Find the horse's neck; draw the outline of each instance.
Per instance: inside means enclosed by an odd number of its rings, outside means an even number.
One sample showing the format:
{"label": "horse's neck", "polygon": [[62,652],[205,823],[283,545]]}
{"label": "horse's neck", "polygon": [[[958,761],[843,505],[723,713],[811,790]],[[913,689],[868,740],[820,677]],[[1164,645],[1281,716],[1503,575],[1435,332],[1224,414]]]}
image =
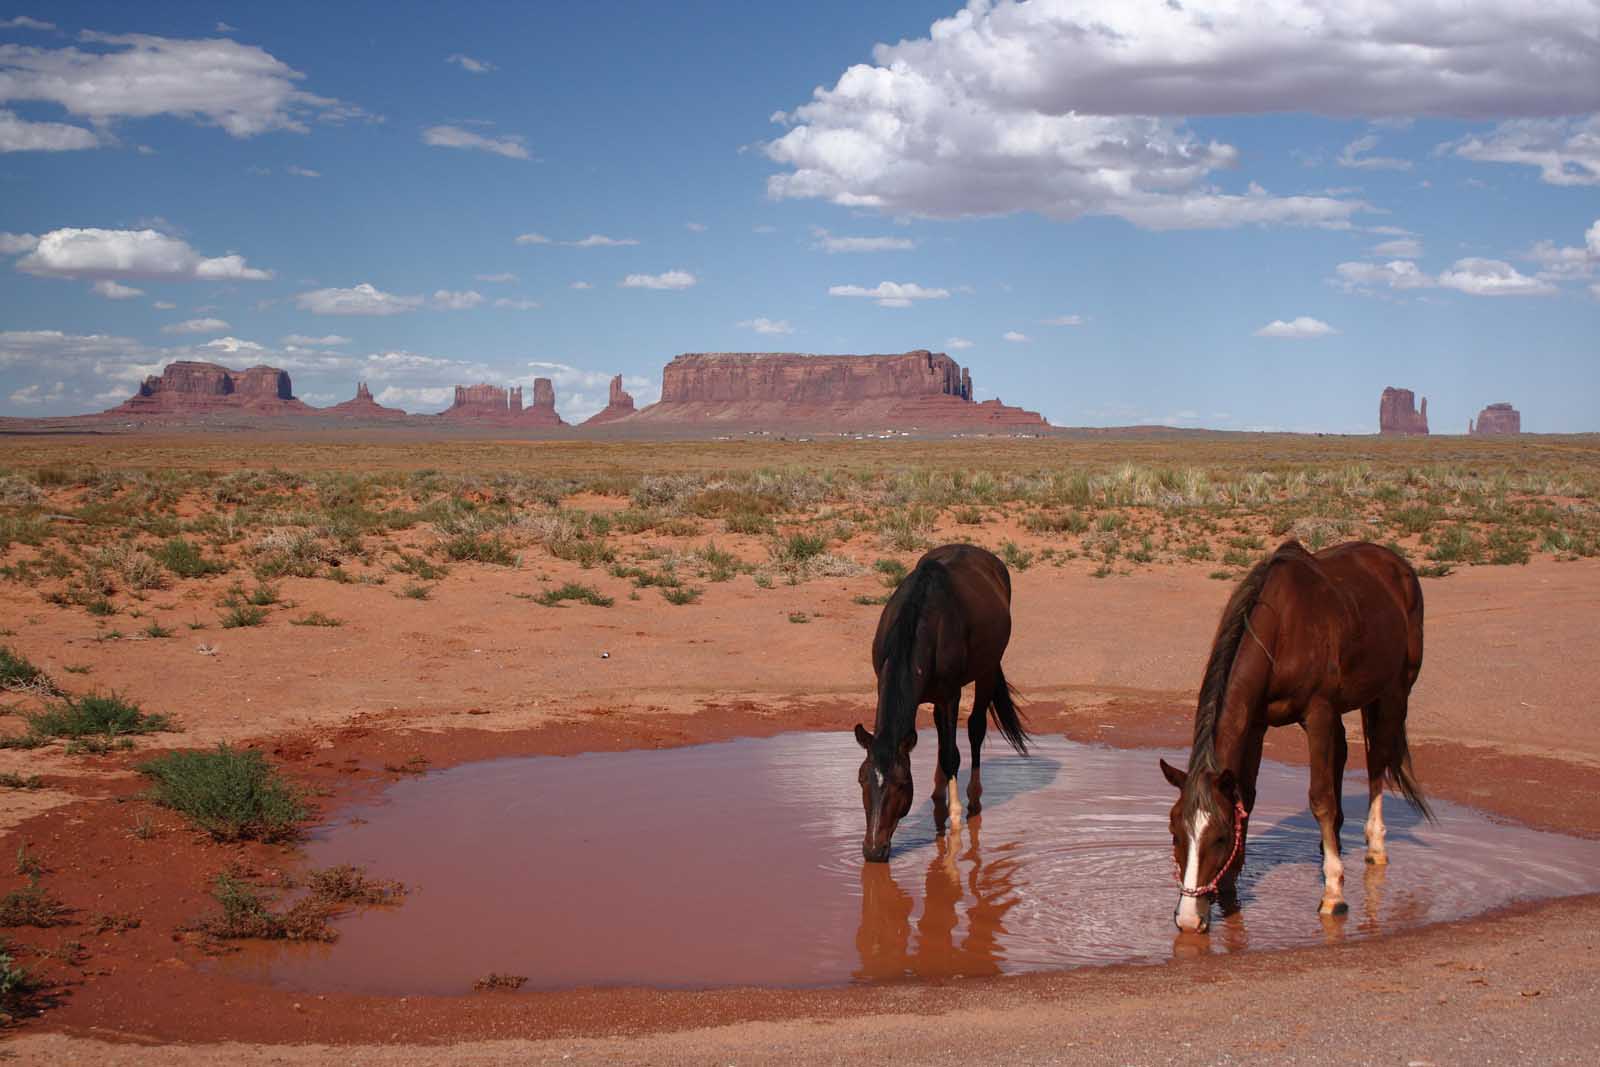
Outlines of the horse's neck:
{"label": "horse's neck", "polygon": [[1268,691],[1273,667],[1263,647],[1242,652],[1231,673],[1213,731],[1213,753],[1218,770],[1231,770],[1248,795],[1254,797],[1254,772],[1258,769],[1265,737]]}

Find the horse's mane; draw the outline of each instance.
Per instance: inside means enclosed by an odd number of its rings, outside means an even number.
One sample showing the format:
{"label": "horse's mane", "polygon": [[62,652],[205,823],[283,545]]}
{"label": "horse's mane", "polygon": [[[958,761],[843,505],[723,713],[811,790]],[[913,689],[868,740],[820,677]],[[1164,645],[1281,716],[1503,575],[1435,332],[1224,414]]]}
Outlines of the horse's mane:
{"label": "horse's mane", "polygon": [[1249,615],[1258,602],[1272,569],[1278,564],[1289,559],[1311,560],[1310,554],[1296,541],[1288,541],[1255,565],[1235,589],[1222,613],[1203,678],[1194,724],[1194,732],[1189,764],[1191,779],[1197,771],[1219,772],[1214,744],[1217,721],[1226,695],[1232,666],[1248,627]]}
{"label": "horse's mane", "polygon": [[915,673],[918,636],[925,612],[932,601],[951,592],[949,572],[942,563],[924,559],[908,577],[896,595],[899,600],[895,617],[885,637],[883,667],[888,676],[880,685],[874,747],[883,759],[891,758],[908,733],[915,730],[916,710]]}

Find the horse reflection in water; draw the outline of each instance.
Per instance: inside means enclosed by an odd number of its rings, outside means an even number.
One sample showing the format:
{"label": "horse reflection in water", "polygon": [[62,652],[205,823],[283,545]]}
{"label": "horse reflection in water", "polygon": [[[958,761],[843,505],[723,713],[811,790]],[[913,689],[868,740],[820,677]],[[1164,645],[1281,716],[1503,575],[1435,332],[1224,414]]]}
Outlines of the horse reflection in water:
{"label": "horse reflection in water", "polygon": [[[855,940],[861,964],[853,973],[858,980],[895,978],[976,977],[1000,974],[1003,955],[1000,942],[1006,933],[1005,916],[1018,903],[1017,879],[1019,842],[998,846],[987,859],[980,850],[981,816],[968,819],[965,835],[958,830],[937,839],[925,873],[922,914],[912,924],[913,898],[898,883],[889,864],[871,863],[861,866],[861,919]],[[957,932],[965,917],[965,932],[957,943]]]}

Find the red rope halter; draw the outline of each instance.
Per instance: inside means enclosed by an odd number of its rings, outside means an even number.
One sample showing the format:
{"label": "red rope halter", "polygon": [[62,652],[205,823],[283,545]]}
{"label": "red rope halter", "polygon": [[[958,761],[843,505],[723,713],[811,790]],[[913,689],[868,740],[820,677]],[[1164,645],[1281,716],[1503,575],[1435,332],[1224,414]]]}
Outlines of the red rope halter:
{"label": "red rope halter", "polygon": [[1174,874],[1180,885],[1180,894],[1184,897],[1196,898],[1209,895],[1217,891],[1219,885],[1233,864],[1243,846],[1246,820],[1249,814],[1240,800],[1235,800],[1235,823],[1232,846],[1228,857],[1211,882],[1204,886],[1193,889],[1182,886],[1183,874],[1174,858]]}

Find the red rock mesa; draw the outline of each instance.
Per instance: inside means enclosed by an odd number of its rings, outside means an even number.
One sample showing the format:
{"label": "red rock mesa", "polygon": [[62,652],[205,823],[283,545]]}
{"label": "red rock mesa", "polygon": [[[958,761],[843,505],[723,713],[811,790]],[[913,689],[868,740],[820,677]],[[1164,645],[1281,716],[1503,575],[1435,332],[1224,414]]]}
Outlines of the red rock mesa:
{"label": "red rock mesa", "polygon": [[467,386],[456,385],[454,404],[440,413],[440,417],[469,420],[492,420],[534,426],[565,426],[555,409],[555,395],[552,380],[538,377],[533,384],[533,404],[524,409],[522,387],[502,387],[485,383]]}
{"label": "red rock mesa", "polygon": [[1427,400],[1423,398],[1420,412],[1416,409],[1415,398],[1412,390],[1387,387],[1382,394],[1380,402],[1380,435],[1425,435],[1429,433],[1427,418]]}
{"label": "red rock mesa", "polygon": [[1509,403],[1501,402],[1491,404],[1482,410],[1475,422],[1470,419],[1468,433],[1474,435],[1488,435],[1519,434],[1521,430],[1521,413]]}
{"label": "red rock mesa", "polygon": [[383,406],[375,401],[366,383],[361,381],[358,385],[355,397],[322,410],[327,414],[336,415],[341,417],[387,419],[407,417],[407,413],[400,409]]}
{"label": "red rock mesa", "polygon": [[310,414],[314,410],[293,396],[291,380],[286,371],[266,366],[256,366],[243,371],[234,371],[220,365],[196,361],[176,361],[166,366],[160,375],[147,376],[135,395],[106,414],[125,415],[167,415],[206,414],[231,411],[269,415],[289,415]]}
{"label": "red rock mesa", "polygon": [[618,374],[610,381],[608,402],[607,406],[580,425],[599,424],[629,417],[635,414],[634,397],[622,388],[622,375]]}
{"label": "red rock mesa", "polygon": [[971,375],[946,354],[920,350],[894,355],[813,355],[793,353],[697,353],[677,355],[663,370],[661,401],[637,413],[630,422],[715,423],[768,426],[805,426],[834,429],[867,428],[888,426],[951,429],[1037,430],[1049,426],[1039,414],[1005,405],[997,399],[975,404]]}

